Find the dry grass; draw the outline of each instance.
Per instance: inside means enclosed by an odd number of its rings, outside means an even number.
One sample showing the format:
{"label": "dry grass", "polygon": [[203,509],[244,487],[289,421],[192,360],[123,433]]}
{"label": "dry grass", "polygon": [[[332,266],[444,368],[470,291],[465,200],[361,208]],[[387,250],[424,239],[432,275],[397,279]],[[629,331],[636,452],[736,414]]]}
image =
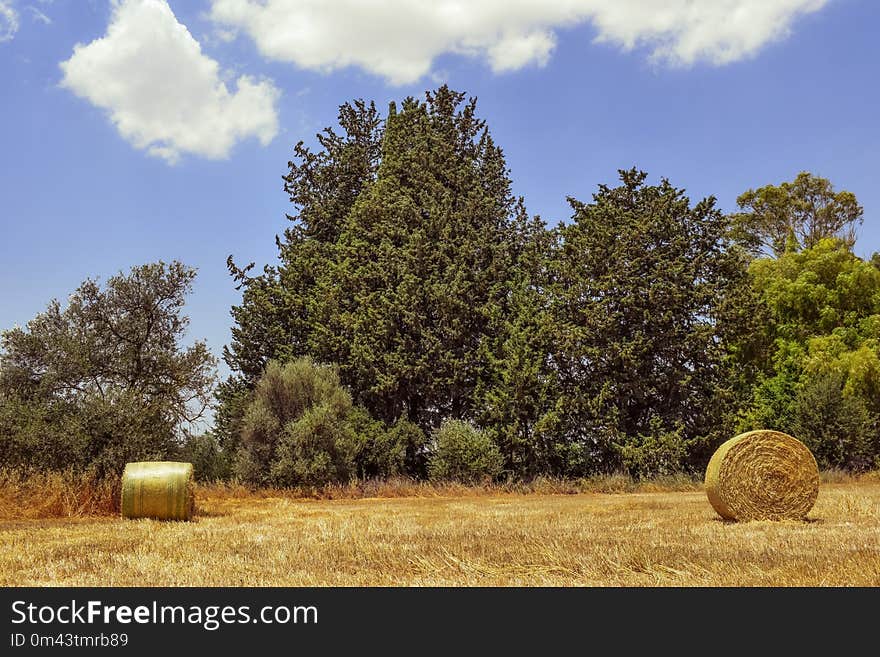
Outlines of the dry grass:
{"label": "dry grass", "polygon": [[96,515],[114,515],[119,512],[120,492],[120,482],[118,478],[101,479],[70,473],[48,473],[25,476],[9,470],[0,470],[0,519],[39,519],[73,517]]}
{"label": "dry grass", "polygon": [[[470,486],[457,483],[430,483],[403,479],[357,481],[343,485],[333,485],[318,489],[311,488],[254,490],[240,484],[224,482],[197,485],[196,493],[199,498],[264,499],[269,498],[308,499],[345,499],[419,497],[455,497],[506,494],[575,494],[593,492],[612,493],[702,490],[701,481],[685,475],[675,475],[637,482],[622,473],[574,480],[541,477],[529,482]],[[70,473],[47,473],[24,476],[14,471],[0,469],[0,519],[42,519],[117,515],[120,510],[120,478],[102,479]]]}
{"label": "dry grass", "polygon": [[701,491],[621,494],[530,494],[489,492],[381,499],[300,499],[225,487],[201,488],[197,495],[200,516],[193,523],[165,523],[147,520],[127,521],[109,517],[0,521],[0,585],[296,586],[433,585],[631,585],[720,586],[743,585],[880,585],[880,480],[824,484],[808,522],[725,523],[718,519]]}
{"label": "dry grass", "polygon": [[489,483],[482,485],[466,485],[454,482],[427,482],[401,478],[386,480],[374,480],[358,481],[343,485],[332,485],[318,489],[310,488],[288,489],[262,489],[254,490],[236,483],[201,484],[198,489],[201,496],[210,498],[223,497],[258,499],[269,497],[302,499],[342,500],[346,499],[424,497],[462,497],[489,496],[503,494],[550,494],[567,495],[587,493],[617,493],[689,491],[702,490],[702,481],[686,475],[671,475],[643,481],[634,480],[625,474],[611,474],[573,480],[560,478],[540,477],[527,482]]}

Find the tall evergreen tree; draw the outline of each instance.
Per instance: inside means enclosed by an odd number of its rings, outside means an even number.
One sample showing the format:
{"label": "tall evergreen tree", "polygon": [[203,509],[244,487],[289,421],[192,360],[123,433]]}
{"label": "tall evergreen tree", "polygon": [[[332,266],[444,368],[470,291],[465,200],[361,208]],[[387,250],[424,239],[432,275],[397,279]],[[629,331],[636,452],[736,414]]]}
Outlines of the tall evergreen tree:
{"label": "tall evergreen tree", "polygon": [[280,261],[277,267],[266,266],[262,274],[252,277],[248,275],[253,263],[243,268],[236,266],[231,255],[227,262],[230,272],[243,291],[242,303],[231,310],[234,321],[231,345],[224,349],[224,361],[251,385],[260,376],[267,362],[272,359],[286,360],[309,353],[311,323],[309,309],[315,289],[315,282],[326,262],[334,259],[334,250],[341,228],[362,190],[375,179],[384,125],[374,105],[360,100],[340,106],[338,118],[342,133],[327,127],[317,138],[322,150],[313,153],[301,140],[294,148],[295,158],[288,163],[289,171],[283,178],[284,189],[296,211],[286,217],[292,223],[284,232],[283,240],[276,237]]}
{"label": "tall evergreen tree", "polygon": [[319,278],[314,299],[313,349],[320,359],[338,363],[343,381],[352,389],[356,400],[388,423],[403,417],[429,430],[447,418],[469,418],[473,415],[475,391],[486,369],[485,341],[499,330],[506,305],[511,264],[512,221],[516,208],[502,151],[492,139],[484,121],[476,117],[476,101],[443,86],[421,102],[407,97],[399,110],[392,104],[387,120],[376,182],[361,193],[340,233],[335,260]]}
{"label": "tall evergreen tree", "polygon": [[235,449],[241,429],[241,421],[252,390],[270,359],[285,361],[310,353],[310,338],[313,322],[310,314],[317,277],[324,266],[335,258],[335,246],[342,225],[362,190],[374,180],[378,165],[383,123],[374,104],[359,100],[340,106],[338,118],[341,133],[329,127],[317,136],[321,150],[315,153],[300,141],[294,148],[294,158],[288,164],[288,173],[283,177],[284,188],[295,211],[286,217],[292,223],[276,241],[279,252],[279,265],[265,267],[261,275],[249,276],[253,264],[238,268],[231,255],[227,262],[230,272],[242,291],[242,302],[230,310],[234,321],[231,344],[224,348],[224,359],[234,374],[218,386],[218,404],[215,420],[216,433],[229,452]]}
{"label": "tall evergreen tree", "polygon": [[564,470],[566,445],[556,432],[556,382],[550,358],[553,329],[548,290],[552,279],[548,260],[558,246],[559,231],[548,229],[539,216],[529,220],[524,208],[520,206],[515,225],[513,248],[514,265],[510,273],[507,309],[501,329],[485,343],[487,367],[478,389],[478,420],[498,446],[505,461],[505,469],[514,475],[526,477],[544,473],[561,474]]}
{"label": "tall evergreen tree", "polygon": [[554,259],[552,291],[553,340],[551,354],[560,387],[559,418],[571,446],[569,455],[571,471],[611,470],[624,465],[636,474],[677,470],[685,459],[688,442],[710,433],[719,418],[714,407],[715,392],[722,383],[723,347],[719,327],[725,300],[743,281],[742,262],[728,241],[729,222],[708,197],[692,207],[688,198],[665,179],[658,185],[646,185],[646,173],[633,170],[619,172],[623,184],[613,189],[602,184],[589,205],[570,198],[574,222],[562,228],[563,242]]}

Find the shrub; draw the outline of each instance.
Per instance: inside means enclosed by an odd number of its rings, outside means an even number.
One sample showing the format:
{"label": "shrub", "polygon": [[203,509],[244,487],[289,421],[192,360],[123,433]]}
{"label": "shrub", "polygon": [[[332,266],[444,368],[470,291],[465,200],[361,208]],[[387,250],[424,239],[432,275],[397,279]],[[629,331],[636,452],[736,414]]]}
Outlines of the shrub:
{"label": "shrub", "polygon": [[476,483],[497,477],[502,471],[503,459],[498,448],[487,435],[468,423],[460,420],[448,420],[432,435],[435,449],[428,463],[428,473],[431,480],[455,480],[464,483]]}
{"label": "shrub", "polygon": [[354,458],[357,447],[357,438],[345,414],[327,404],[318,404],[306,410],[300,418],[285,425],[278,444],[276,457],[271,466],[270,474],[273,484],[283,486],[302,485],[319,487],[332,483],[343,483],[355,477]]}
{"label": "shrub", "polygon": [[64,408],[59,404],[51,405],[35,400],[24,401],[14,396],[0,396],[0,468],[12,469],[24,473],[56,471],[67,469],[82,471],[86,465],[87,457],[88,438],[84,435],[72,416],[75,407]]}
{"label": "shrub", "polygon": [[427,447],[425,434],[414,424],[401,419],[389,428],[384,422],[374,419],[364,407],[355,407],[351,413],[349,419],[357,438],[358,449],[356,459],[357,476],[362,479],[385,479],[402,476],[422,478],[426,475]]}
{"label": "shrub", "polygon": [[232,464],[228,454],[222,450],[216,437],[211,431],[202,434],[188,435],[179,450],[176,459],[182,461],[192,463],[194,477],[200,482],[215,482],[230,478]]}
{"label": "shrub", "polygon": [[428,475],[429,444],[427,436],[416,424],[404,419],[399,419],[389,430],[389,443],[397,446],[403,453],[403,472],[412,478],[423,479]]}
{"label": "shrub", "polygon": [[867,407],[862,397],[846,394],[843,389],[842,377],[838,375],[827,375],[808,380],[800,389],[795,399],[793,431],[794,435],[807,445],[813,453],[821,469],[837,468],[853,471],[864,471],[876,466],[875,457],[880,451],[877,430],[877,418]]}
{"label": "shrub", "polygon": [[638,435],[635,439],[626,441],[622,444],[615,444],[624,467],[630,476],[637,479],[666,476],[682,472],[688,455],[688,447],[683,435],[683,427],[679,426],[670,431],[663,428],[661,419],[654,415],[649,422],[650,433]]}
{"label": "shrub", "polygon": [[300,358],[283,365],[274,361],[268,364],[254,391],[253,399],[247,409],[242,423],[241,444],[235,471],[247,482],[259,485],[289,486],[300,485],[318,486],[346,481],[355,475],[354,456],[356,452],[356,435],[348,419],[352,406],[350,395],[341,385],[337,373],[333,367],[315,364],[310,358]]}

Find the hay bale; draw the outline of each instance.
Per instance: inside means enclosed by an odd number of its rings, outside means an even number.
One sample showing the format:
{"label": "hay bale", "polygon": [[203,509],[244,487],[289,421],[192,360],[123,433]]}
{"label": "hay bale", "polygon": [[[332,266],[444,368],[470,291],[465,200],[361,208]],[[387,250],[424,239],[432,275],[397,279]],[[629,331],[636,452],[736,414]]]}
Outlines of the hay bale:
{"label": "hay bale", "polygon": [[121,509],[123,518],[150,518],[162,520],[189,520],[194,512],[194,492],[193,467],[191,463],[175,462],[134,462],[126,465],[122,478]]}
{"label": "hay bale", "polygon": [[778,431],[758,430],[738,435],[721,445],[712,457],[706,470],[705,485],[709,501],[719,515],[728,520],[765,520],[803,519],[812,508],[818,496],[819,474],[815,459],[809,449],[797,439]]}

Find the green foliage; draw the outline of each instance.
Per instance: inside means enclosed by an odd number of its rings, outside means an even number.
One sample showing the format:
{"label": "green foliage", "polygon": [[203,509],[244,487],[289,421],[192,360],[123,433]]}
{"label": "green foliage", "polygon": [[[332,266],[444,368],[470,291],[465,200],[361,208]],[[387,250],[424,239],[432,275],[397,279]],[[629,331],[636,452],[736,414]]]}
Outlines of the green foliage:
{"label": "green foliage", "polygon": [[824,469],[832,468],[859,471],[877,467],[880,454],[880,441],[878,437],[878,417],[869,410],[865,397],[844,392],[843,376],[838,373],[808,379],[800,388],[793,404],[794,410],[793,432],[811,449],[820,467]]}
{"label": "green foliage", "polygon": [[771,371],[760,376],[752,390],[751,404],[742,412],[737,431],[745,431],[759,429],[769,429],[790,432],[794,422],[794,412],[793,403],[799,387],[802,374],[803,349],[797,343],[778,341]]}
{"label": "green foliage", "polygon": [[357,448],[357,436],[347,419],[352,407],[350,395],[341,385],[335,368],[316,364],[307,356],[283,364],[271,360],[255,388],[253,398],[244,415],[237,472],[245,481],[253,484],[283,486],[302,485],[315,486],[348,481],[355,473],[354,459]]}
{"label": "green foliage", "polygon": [[219,447],[229,459],[233,459],[240,447],[243,420],[247,409],[253,398],[252,387],[243,376],[231,376],[217,386],[215,394],[216,398],[213,433],[216,438]]}
{"label": "green foliage", "polygon": [[[880,414],[880,255],[866,263],[850,250],[864,211],[850,192],[836,191],[828,180],[803,172],[793,181],[746,191],[738,200],[742,212],[725,217],[711,197],[695,203],[666,180],[650,186],[643,171],[621,171],[618,187],[600,186],[589,204],[572,198],[573,222],[550,230],[513,196],[504,156],[476,111],[476,101],[444,86],[419,100],[411,97],[392,105],[383,121],[374,105],[359,101],[341,106],[337,128],[322,131],[316,153],[298,143],[284,180],[293,222],[278,241],[279,262],[256,276],[228,261],[229,270],[244,294],[233,310],[233,340],[223,355],[234,374],[218,388],[215,432],[222,452],[249,454],[238,466],[254,480],[292,481],[346,478],[350,466],[359,477],[423,476],[427,473],[425,436],[452,419],[478,426],[501,456],[504,470],[517,476],[579,476],[625,469],[638,476],[702,469],[714,448],[739,429],[762,427],[816,432],[801,398],[827,378],[839,375],[841,400],[828,399],[828,409],[863,407],[869,418]],[[355,406],[342,414],[318,410],[307,419],[314,441],[256,401],[255,385],[270,361],[288,362],[303,356],[334,365]],[[300,451],[302,445],[329,455],[337,432],[346,446],[338,455],[312,459]],[[858,421],[851,435],[863,435],[871,421]],[[853,455],[846,467],[862,467],[866,459]],[[763,246],[779,257],[755,259]]]}
{"label": "green foliage", "polygon": [[177,444],[173,437],[173,428],[157,410],[144,405],[140,399],[130,393],[109,390],[103,398],[96,396],[83,397],[74,403],[48,402],[11,397],[0,400],[0,462],[3,466],[26,472],[37,472],[71,470],[80,472],[87,471],[98,477],[118,474],[127,462],[142,460],[162,460],[175,452]]}
{"label": "green foliage", "polygon": [[426,475],[427,447],[427,440],[425,435],[416,425],[405,420],[399,420],[389,428],[380,420],[373,419],[364,407],[355,407],[348,418],[356,435],[359,447],[356,457],[357,474],[360,479],[385,478],[397,476],[407,476],[415,478],[422,478]]}
{"label": "green foliage", "polygon": [[663,428],[663,420],[658,416],[653,416],[649,422],[650,433],[616,444],[624,468],[633,478],[644,478],[670,475],[687,470],[688,445],[683,435],[683,427],[679,426],[670,432]]}
{"label": "green foliage", "polygon": [[192,463],[194,475],[198,481],[208,482],[222,481],[231,478],[233,464],[229,454],[222,449],[215,435],[209,431],[197,434],[188,435],[176,453],[176,460]]}
{"label": "green foliage", "polygon": [[501,473],[503,465],[503,459],[497,447],[486,434],[467,422],[456,420],[447,420],[432,436],[434,443],[434,451],[428,464],[429,477],[433,480],[453,480],[465,483],[476,483],[493,479]]}
{"label": "green foliage", "polygon": [[16,328],[2,332],[0,364],[0,433],[2,464],[27,469],[92,469],[100,475],[119,473],[127,461],[162,458],[173,452],[186,426],[200,419],[208,403],[214,379],[214,359],[202,340],[185,349],[179,346],[189,321],[181,314],[186,295],[191,289],[195,271],[179,263],[158,263],[133,268],[129,273],[111,277],[103,288],[96,281],[86,280],[70,297],[66,309],[53,299],[46,310],[28,323],[26,329]]}
{"label": "green foliage", "polygon": [[645,436],[677,436],[689,441],[711,433],[722,422],[723,399],[726,394],[725,349],[735,331],[732,326],[741,314],[730,301],[741,298],[746,282],[742,254],[730,243],[728,219],[714,207],[714,199],[706,199],[692,206],[684,193],[663,179],[659,185],[646,185],[643,171],[621,171],[621,187],[601,186],[589,205],[570,198],[575,221],[561,228],[562,243],[552,260],[550,357],[556,365],[559,395],[556,413],[567,441],[579,445],[568,473],[577,475],[619,469],[623,453],[635,464]]}
{"label": "green foliage", "polygon": [[506,470],[524,477],[531,477],[543,474],[561,474],[569,460],[563,453],[566,447],[564,439],[557,435],[554,411],[556,377],[549,357],[553,334],[552,319],[548,310],[546,292],[550,279],[547,263],[548,254],[558,247],[558,231],[548,230],[539,217],[527,222],[522,210],[515,225],[513,248],[515,262],[508,285],[507,312],[498,332],[484,341],[484,355],[487,364],[476,390],[477,404],[476,418],[503,454]]}
{"label": "green foliage", "polygon": [[[392,451],[396,453],[402,452],[404,457],[402,467],[397,466],[399,472],[415,479],[425,479],[428,473],[429,443],[427,436],[416,424],[400,418],[388,430],[387,444],[393,446]],[[374,457],[376,461],[380,461],[378,457]]]}
{"label": "green foliage", "polygon": [[880,453],[877,419],[880,407],[880,273],[873,263],[854,256],[845,240],[826,238],[807,249],[786,252],[776,259],[766,258],[755,261],[751,267],[753,282],[768,313],[768,331],[774,339],[774,348],[743,417],[742,428],[773,428],[790,432],[805,441],[813,450],[821,466],[858,470],[872,467]]}
{"label": "green foliage", "polygon": [[16,396],[0,395],[0,463],[4,467],[26,472],[59,471],[69,468],[80,470],[86,469],[89,439],[82,431],[74,416],[75,409],[72,405],[52,404],[39,400],[24,400]]}
{"label": "green foliage", "polygon": [[636,478],[702,470],[713,449],[737,431],[763,427],[792,433],[810,444],[822,466],[858,470],[877,465],[880,446],[880,253],[865,261],[851,251],[864,211],[851,192],[836,191],[829,180],[803,172],[795,180],[747,191],[737,199],[741,212],[725,217],[710,197],[695,203],[665,178],[651,186],[644,171],[621,169],[619,186],[600,185],[589,203],[570,198],[572,221],[550,229],[514,196],[505,157],[477,112],[476,100],[443,85],[420,100],[409,96],[383,116],[362,99],[339,107],[338,126],[320,132],[316,152],[299,142],[282,180],[292,208],[289,227],[276,239],[278,262],[255,274],[229,257],[226,264],[243,297],[232,309],[232,340],[222,354],[232,374],[215,389],[214,428],[208,433],[190,434],[211,398],[214,361],[203,342],[179,346],[189,320],[181,312],[196,272],[178,263],[145,265],[111,278],[104,287],[88,279],[63,307],[55,300],[25,328],[3,331],[0,343],[0,464],[26,470],[68,469],[116,473],[126,461],[174,456],[192,461],[203,480],[236,475],[253,484],[318,486],[361,478],[404,476],[476,481],[494,477],[583,476],[626,470]]}
{"label": "green foliage", "polygon": [[356,397],[374,416],[390,423],[403,417],[427,430],[448,417],[461,418],[473,416],[475,391],[486,369],[485,340],[497,331],[503,312],[510,265],[511,216],[515,210],[503,157],[476,113],[475,100],[463,104],[464,96],[443,87],[421,102],[406,98],[399,111],[392,105],[385,127],[376,181],[364,188],[341,227],[334,256],[318,278],[312,330],[314,350],[321,358],[339,364],[341,376]]}
{"label": "green foliage", "polygon": [[322,358],[309,347],[312,328],[312,305],[322,301],[316,295],[316,279],[334,257],[334,249],[342,224],[362,191],[375,178],[384,126],[373,103],[355,102],[341,105],[338,116],[341,133],[327,127],[317,138],[322,150],[315,154],[300,141],[294,148],[294,157],[284,178],[284,189],[296,211],[287,217],[292,224],[284,233],[284,240],[276,238],[280,261],[278,267],[266,267],[261,275],[251,277],[247,276],[254,263],[242,268],[236,267],[231,255],[227,262],[230,272],[243,290],[242,304],[233,307],[232,343],[224,351],[224,361],[251,386],[262,373],[268,361],[274,359],[286,360],[308,354]]}
{"label": "green foliage", "polygon": [[738,197],[737,202],[742,211],[735,218],[740,238],[755,249],[766,247],[778,256],[788,251],[813,248],[824,238],[839,237],[851,248],[855,242],[855,230],[862,223],[863,210],[852,193],[845,191],[835,192],[830,181],[803,171],[791,182],[784,182],[779,185],[767,185],[756,190],[749,190]]}
{"label": "green foliage", "polygon": [[88,444],[84,459],[90,469],[100,477],[120,473],[126,463],[134,461],[153,460],[164,460],[174,453],[178,442],[172,422],[164,412],[162,407],[145,403],[142,397],[135,392],[110,390],[103,397],[93,396],[80,401],[75,417],[82,435],[87,436]]}
{"label": "green foliage", "polygon": [[813,247],[797,252],[787,252],[776,258],[764,258],[755,261],[751,267],[755,287],[760,293],[771,314],[777,337],[802,342],[809,338],[837,331],[852,344],[862,337],[880,337],[871,332],[876,330],[878,320],[874,318],[880,311],[880,271],[870,263],[855,256],[846,244],[837,239],[822,239]]}
{"label": "green foliage", "polygon": [[480,412],[477,399],[502,342],[517,244],[514,220],[522,222],[525,210],[513,198],[502,152],[493,142],[484,122],[476,117],[476,102],[443,86],[420,102],[409,97],[382,122],[373,106],[360,101],[340,108],[338,133],[328,128],[318,138],[321,148],[316,154],[298,143],[284,187],[297,211],[291,218],[293,224],[278,241],[280,263],[253,277],[229,260],[230,271],[243,290],[242,304],[233,308],[233,341],[223,356],[236,374],[218,393],[218,433],[223,443],[234,443],[243,414],[240,393],[252,387],[269,358],[284,361],[302,355],[335,364],[357,403],[390,427],[403,419],[428,432],[446,418],[473,418]]}
{"label": "green foliage", "polygon": [[273,484],[282,486],[299,485],[318,487],[333,483],[344,483],[354,478],[355,472],[354,458],[357,447],[357,438],[341,412],[341,408],[333,404],[321,404],[307,409],[298,419],[285,424],[278,441],[276,455],[271,465],[270,480]]}

